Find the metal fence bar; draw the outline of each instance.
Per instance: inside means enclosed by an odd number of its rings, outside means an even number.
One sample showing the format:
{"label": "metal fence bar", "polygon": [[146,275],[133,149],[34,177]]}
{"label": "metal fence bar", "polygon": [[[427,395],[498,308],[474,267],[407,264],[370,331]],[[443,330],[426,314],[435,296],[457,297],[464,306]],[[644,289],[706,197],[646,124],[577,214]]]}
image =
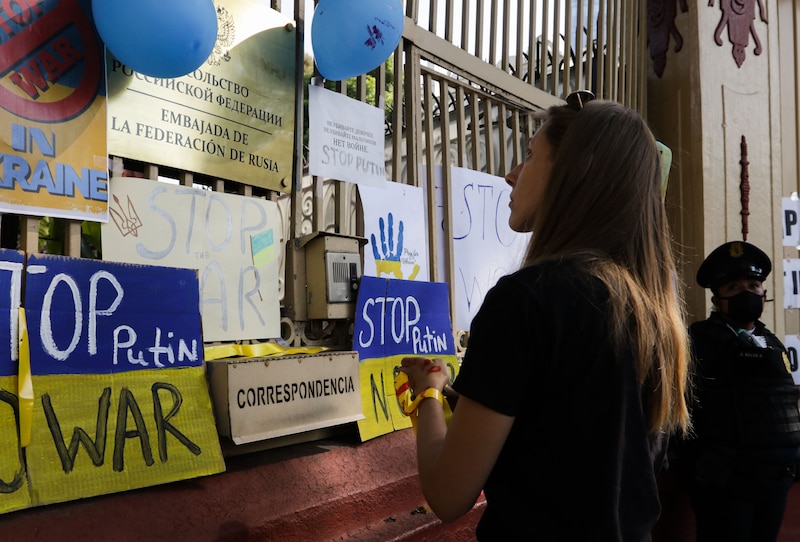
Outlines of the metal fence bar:
{"label": "metal fence bar", "polygon": [[460,45],[463,50],[469,51],[469,39],[471,27],[470,28],[471,13],[472,11],[469,0],[465,0],[462,5],[461,35],[461,40]]}
{"label": "metal fence bar", "polygon": [[585,2],[581,0],[577,6],[575,33],[575,70],[574,87],[572,90],[586,89],[590,88],[583,79],[584,74],[583,70],[586,59],[585,48],[586,47],[585,40]]}
{"label": "metal fence bar", "polygon": [[499,8],[497,3],[503,0],[490,0],[490,14],[489,37],[489,50],[488,63],[494,66],[497,61],[497,46],[498,38],[497,34],[499,26],[498,23],[498,14]]}
{"label": "metal fence bar", "polygon": [[[441,199],[443,215],[445,249],[443,254],[445,263],[442,279],[450,285],[455,285],[455,275],[453,233],[452,184],[450,170],[452,163],[450,155],[450,113],[448,104],[450,96],[447,78],[443,78],[438,81],[439,91],[440,113],[438,125],[441,133]],[[455,288],[449,288],[450,314],[455,315],[456,307]],[[427,193],[432,197],[434,191]],[[431,250],[431,255],[437,252]],[[435,225],[435,221],[430,224]],[[435,244],[430,246],[435,248]]]}
{"label": "metal fence bar", "polygon": [[571,25],[572,17],[572,2],[567,0],[565,11],[565,32],[563,37],[564,43],[564,52],[562,76],[562,95],[566,96],[572,89],[571,79],[574,71],[573,55],[577,52],[572,50],[572,40],[575,27]]}
{"label": "metal fence bar", "polygon": [[483,50],[483,33],[484,29],[483,20],[484,4],[485,0],[476,0],[476,18],[475,41],[474,57],[482,58]]}
{"label": "metal fence bar", "polygon": [[593,76],[595,67],[595,56],[598,50],[598,46],[595,34],[595,25],[594,10],[595,0],[588,0],[586,23],[587,37],[587,52],[586,75],[587,81],[584,88],[589,89],[596,93],[597,91],[597,86]]}
{"label": "metal fence bar", "polygon": [[402,156],[410,154],[407,147],[413,140],[405,137],[405,121],[403,107],[404,88],[403,77],[404,72],[402,60],[404,56],[402,46],[398,45],[393,54],[394,63],[393,84],[394,90],[391,103],[387,104],[391,109],[391,152],[390,165],[391,177],[393,181],[409,183],[409,178],[403,177],[402,164]]}
{"label": "metal fence bar", "polygon": [[511,33],[510,29],[511,23],[511,0],[504,0],[502,8],[502,39],[501,56],[499,62],[499,67],[505,71],[510,71],[511,66],[510,59],[510,45]]}
{"label": "metal fence bar", "polygon": [[470,116],[470,127],[471,125],[470,135],[472,155],[472,161],[471,168],[482,171],[480,164],[481,164],[480,153],[480,125],[478,101],[477,93],[472,92],[468,94],[471,97],[469,102],[470,106],[469,110]]}
{"label": "metal fence bar", "polygon": [[466,162],[467,150],[467,123],[465,114],[466,94],[464,87],[459,85],[455,90],[456,96],[455,103],[456,131],[455,137],[457,144],[457,150],[456,165],[460,167],[469,167]]}
{"label": "metal fence bar", "polygon": [[524,32],[525,14],[525,7],[530,3],[523,0],[517,0],[517,10],[515,40],[516,52],[515,56],[514,71],[515,75],[520,78],[524,78],[525,62],[525,36]]}
{"label": "metal fence bar", "polygon": [[596,67],[597,78],[595,92],[598,98],[607,98],[608,96],[605,87],[605,61],[607,50],[606,42],[607,32],[607,27],[606,23],[607,17],[607,8],[609,0],[599,0],[599,13],[597,27],[598,34],[597,39],[597,69]]}
{"label": "metal fence bar", "polygon": [[551,53],[552,57],[551,64],[551,83],[550,92],[556,96],[560,96],[559,87],[559,78],[558,76],[561,63],[560,42],[561,41],[559,24],[561,11],[561,0],[554,0],[554,9],[551,40]]}

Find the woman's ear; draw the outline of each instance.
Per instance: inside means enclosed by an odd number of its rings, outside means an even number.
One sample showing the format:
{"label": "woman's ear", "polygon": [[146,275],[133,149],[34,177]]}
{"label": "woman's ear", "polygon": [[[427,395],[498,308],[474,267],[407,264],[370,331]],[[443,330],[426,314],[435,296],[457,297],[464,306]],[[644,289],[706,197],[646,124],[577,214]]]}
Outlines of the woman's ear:
{"label": "woman's ear", "polygon": [[711,300],[714,307],[718,309],[719,309],[719,307],[718,298],[714,295],[713,294]]}

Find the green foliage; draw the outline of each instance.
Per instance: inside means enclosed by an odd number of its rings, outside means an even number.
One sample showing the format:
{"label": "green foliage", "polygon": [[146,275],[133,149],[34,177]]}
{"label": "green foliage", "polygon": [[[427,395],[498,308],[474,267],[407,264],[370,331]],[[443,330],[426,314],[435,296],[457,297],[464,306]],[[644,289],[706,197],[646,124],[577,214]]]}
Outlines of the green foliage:
{"label": "green foliage", "polygon": [[[38,229],[38,249],[40,253],[64,255],[65,251],[65,242],[66,220],[52,217],[43,217],[39,220]],[[101,224],[97,222],[83,221],[81,225],[81,257],[97,259],[101,259]]]}
{"label": "green foliage", "polygon": [[102,259],[101,244],[101,224],[98,222],[83,221],[81,224],[81,256],[87,258]]}
{"label": "green foliage", "polygon": [[39,220],[38,227],[38,250],[40,253],[64,255],[64,220],[52,217],[43,217]]}

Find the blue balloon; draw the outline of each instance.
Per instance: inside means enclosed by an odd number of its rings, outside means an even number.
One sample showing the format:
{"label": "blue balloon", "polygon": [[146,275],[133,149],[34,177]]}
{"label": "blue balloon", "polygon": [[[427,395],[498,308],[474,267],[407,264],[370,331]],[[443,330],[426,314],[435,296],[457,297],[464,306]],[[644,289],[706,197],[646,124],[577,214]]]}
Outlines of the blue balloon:
{"label": "blue balloon", "polygon": [[170,78],[182,76],[198,68],[210,55],[217,39],[218,26],[216,9],[212,0],[92,0],[92,11],[97,29],[108,50],[124,64],[137,72],[155,77]]}
{"label": "blue balloon", "polygon": [[393,52],[401,39],[405,17],[401,0],[320,0],[314,12],[311,31],[312,49],[317,66],[321,75],[330,80],[341,80],[360,75],[379,67]]}

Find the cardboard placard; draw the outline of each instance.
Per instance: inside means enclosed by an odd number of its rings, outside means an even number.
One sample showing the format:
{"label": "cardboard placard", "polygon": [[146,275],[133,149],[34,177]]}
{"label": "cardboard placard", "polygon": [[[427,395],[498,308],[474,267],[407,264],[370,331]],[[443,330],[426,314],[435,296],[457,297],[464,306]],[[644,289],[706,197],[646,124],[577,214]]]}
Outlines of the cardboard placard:
{"label": "cardboard placard", "polygon": [[[20,446],[19,460],[7,454],[0,457],[0,472],[7,473],[22,466],[27,475],[25,483],[0,497],[3,512],[11,508],[6,504],[29,489],[32,505],[53,503],[136,488],[221,472],[224,468],[205,375],[196,272],[192,270],[120,264],[56,256],[31,255],[25,267],[24,320],[20,319],[19,406],[13,424],[20,424],[19,444],[26,446],[23,464]],[[33,386],[32,412],[26,413],[23,391],[28,381]],[[9,420],[2,418],[4,439],[9,435]]]}
{"label": "cardboard placard", "polygon": [[397,430],[411,427],[411,420],[402,412],[394,390],[395,367],[399,366],[403,357],[410,356],[438,357],[444,359],[449,366],[452,380],[458,374],[458,364],[449,312],[449,293],[446,283],[438,283],[378,278],[365,276],[360,283],[354,331],[354,350],[358,351],[361,361],[360,375],[362,400],[365,419],[358,422],[361,439],[366,440]]}
{"label": "cardboard placard", "polygon": [[102,227],[103,257],[107,260],[198,269],[204,341],[266,339],[280,337],[280,312],[278,270],[283,244],[277,203],[268,200],[174,185],[137,178],[113,177],[111,184],[115,198],[110,210],[111,220]]}

